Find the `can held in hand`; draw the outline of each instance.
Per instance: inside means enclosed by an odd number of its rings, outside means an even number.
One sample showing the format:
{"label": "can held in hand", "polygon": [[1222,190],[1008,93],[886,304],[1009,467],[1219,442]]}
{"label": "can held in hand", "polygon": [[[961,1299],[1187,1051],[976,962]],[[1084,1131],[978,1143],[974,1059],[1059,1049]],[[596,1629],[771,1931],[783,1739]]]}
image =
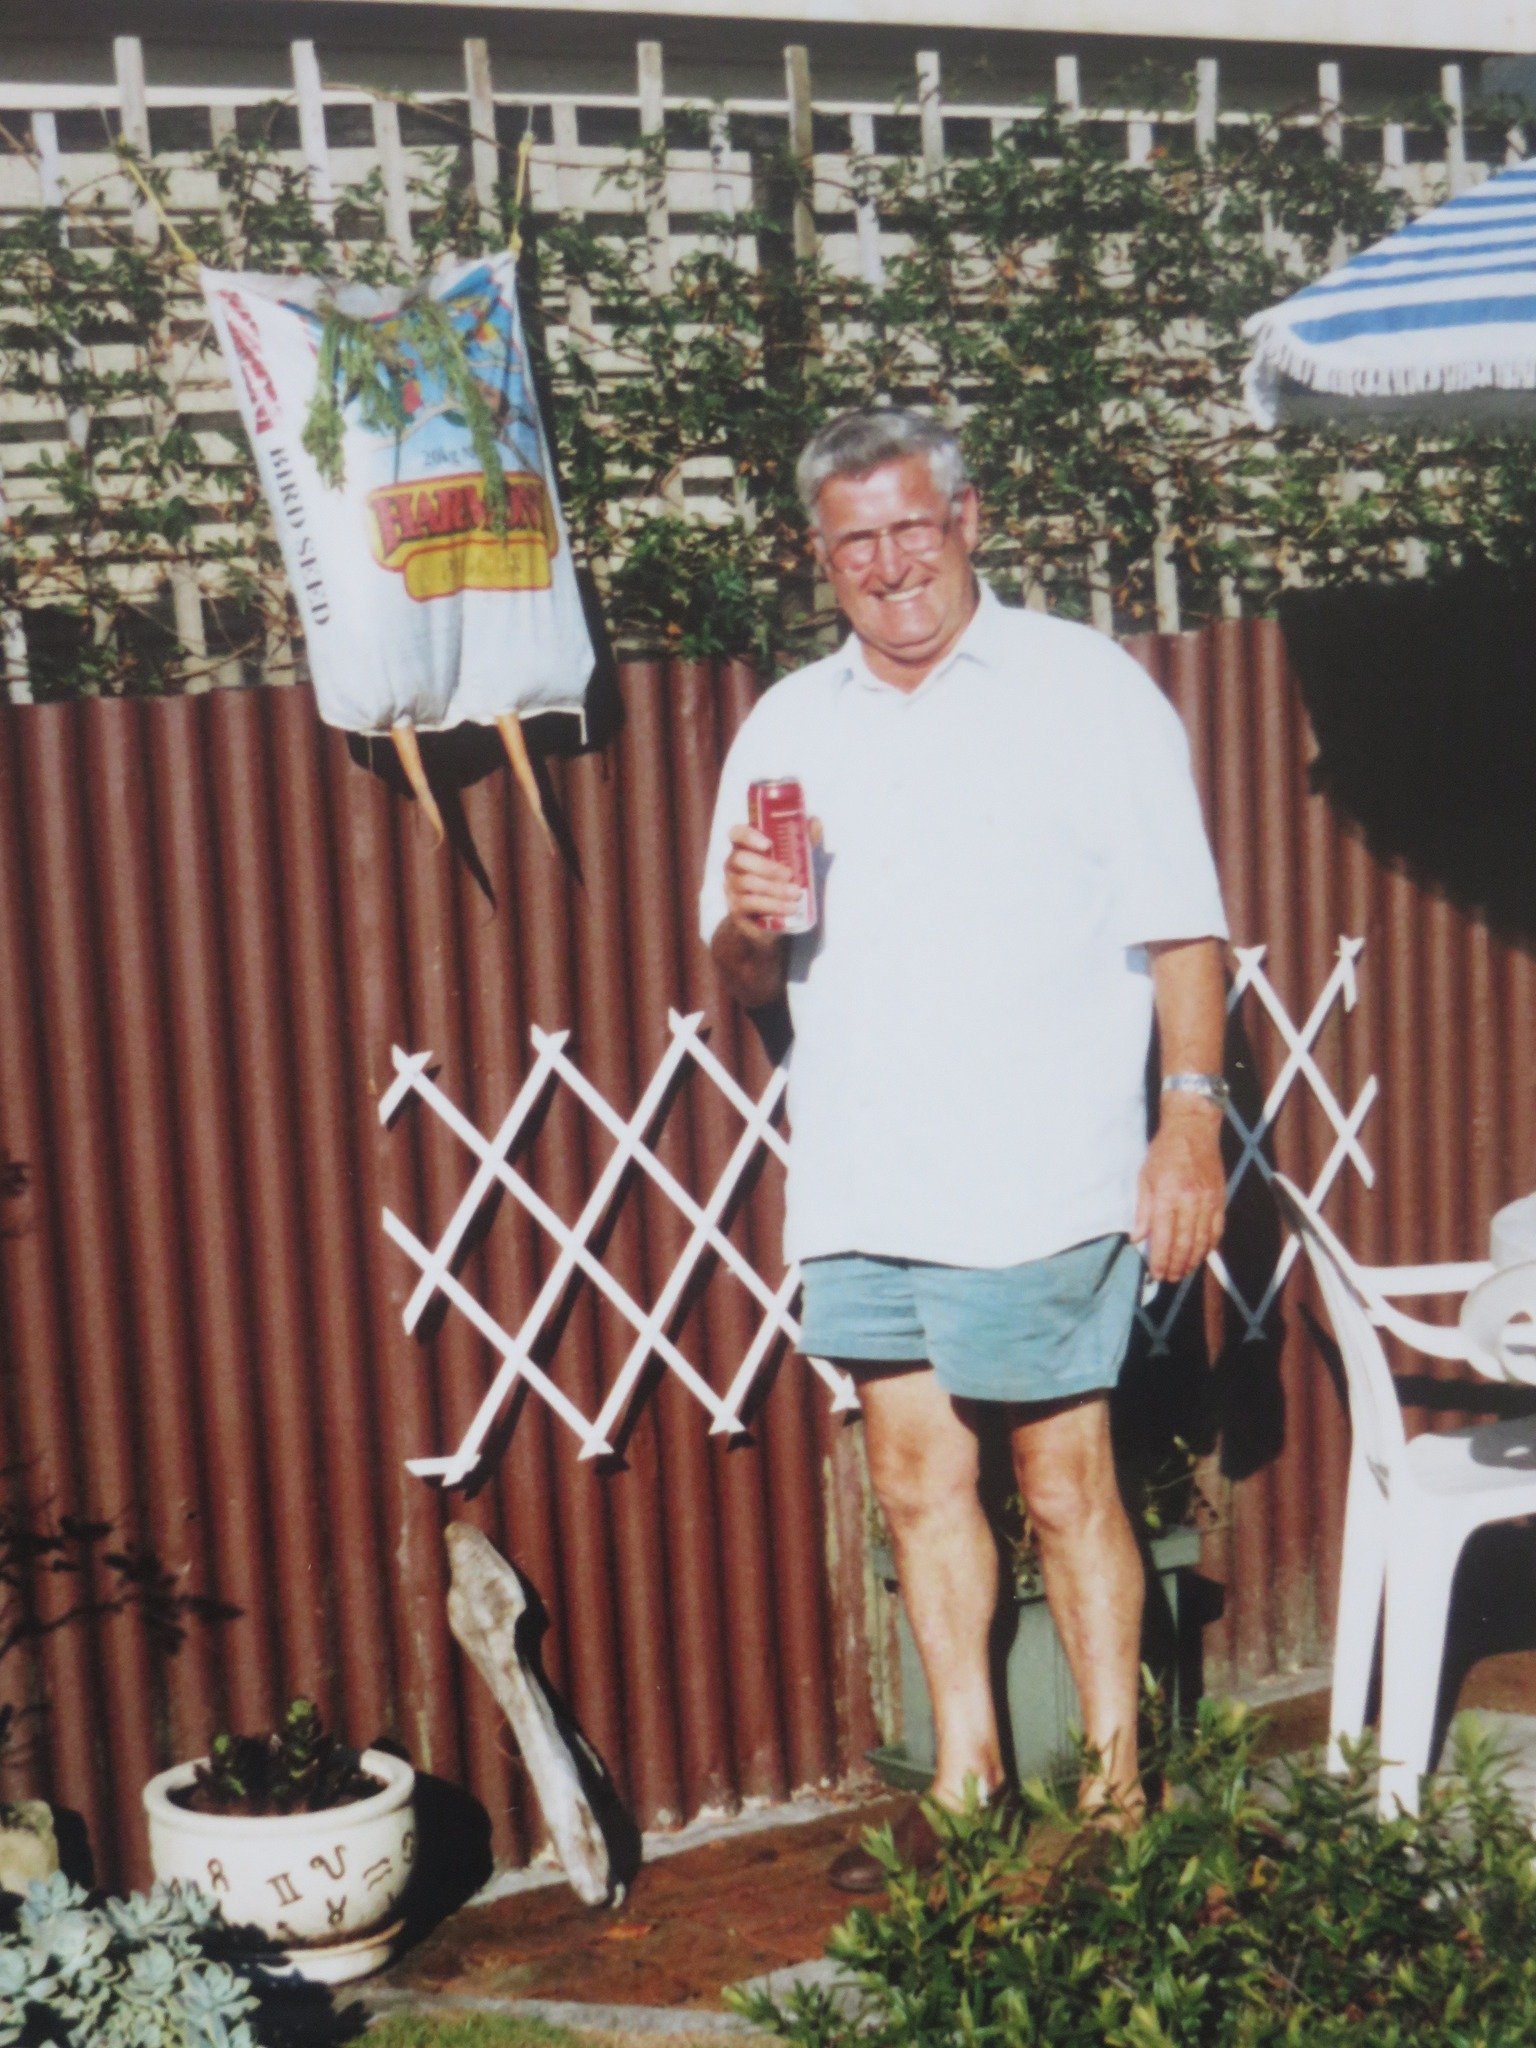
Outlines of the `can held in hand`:
{"label": "can held in hand", "polygon": [[773,858],[789,868],[800,891],[800,901],[794,912],[782,917],[764,917],[761,921],[765,929],[796,936],[814,929],[818,916],[814,865],[804,794],[800,782],[792,777],[753,781],[748,790],[749,822],[770,840]]}

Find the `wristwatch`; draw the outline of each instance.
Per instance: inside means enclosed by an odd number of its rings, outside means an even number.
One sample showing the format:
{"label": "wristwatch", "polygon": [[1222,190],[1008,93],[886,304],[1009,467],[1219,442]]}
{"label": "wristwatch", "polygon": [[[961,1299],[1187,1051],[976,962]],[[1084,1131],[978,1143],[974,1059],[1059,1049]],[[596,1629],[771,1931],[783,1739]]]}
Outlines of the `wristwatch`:
{"label": "wristwatch", "polygon": [[1183,1093],[1195,1095],[1214,1104],[1224,1112],[1230,1104],[1231,1092],[1228,1084],[1222,1075],[1215,1073],[1191,1072],[1178,1072],[1164,1076],[1161,1085],[1162,1094]]}

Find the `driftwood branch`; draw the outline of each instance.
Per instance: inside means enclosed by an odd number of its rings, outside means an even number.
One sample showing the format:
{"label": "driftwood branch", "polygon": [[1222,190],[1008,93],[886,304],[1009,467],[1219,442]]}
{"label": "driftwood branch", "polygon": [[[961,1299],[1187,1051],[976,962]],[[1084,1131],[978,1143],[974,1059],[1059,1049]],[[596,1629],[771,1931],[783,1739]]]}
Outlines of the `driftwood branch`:
{"label": "driftwood branch", "polygon": [[518,1574],[476,1527],[455,1521],[445,1530],[452,1577],[447,1609],[452,1632],[492,1690],[514,1732],[535,1789],[554,1850],[577,1895],[587,1904],[605,1904],[615,1893],[615,1879],[608,1845],[586,1794],[573,1750],[563,1733],[540,1674],[524,1654],[517,1637],[529,1604]]}

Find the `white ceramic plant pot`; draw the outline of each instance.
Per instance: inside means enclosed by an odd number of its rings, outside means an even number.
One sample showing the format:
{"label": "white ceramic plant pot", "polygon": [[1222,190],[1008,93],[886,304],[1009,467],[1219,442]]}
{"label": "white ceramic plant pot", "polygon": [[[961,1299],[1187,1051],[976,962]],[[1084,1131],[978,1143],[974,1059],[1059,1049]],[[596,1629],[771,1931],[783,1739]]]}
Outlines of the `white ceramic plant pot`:
{"label": "white ceramic plant pot", "polygon": [[343,1981],[381,1967],[399,1930],[398,1907],[416,1857],[412,1767],[384,1751],[364,1751],[361,1767],[384,1785],[378,1794],[321,1812],[264,1817],[228,1816],[187,1810],[169,1796],[194,1782],[197,1764],[183,1763],[157,1775],[144,1789],[152,1869],[158,1881],[196,1887],[216,1901],[229,1925],[257,1927],[283,1948],[295,1973],[319,1981]]}

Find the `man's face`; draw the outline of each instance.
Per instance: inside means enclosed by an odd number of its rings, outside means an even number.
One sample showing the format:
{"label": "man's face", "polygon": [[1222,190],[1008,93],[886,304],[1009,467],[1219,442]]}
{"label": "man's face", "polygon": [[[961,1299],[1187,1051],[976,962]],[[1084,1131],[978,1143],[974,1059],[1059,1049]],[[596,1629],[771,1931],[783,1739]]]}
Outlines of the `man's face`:
{"label": "man's face", "polygon": [[974,611],[975,586],[969,561],[979,533],[975,490],[968,486],[949,501],[935,483],[927,459],[919,454],[892,460],[862,477],[834,477],[824,485],[817,498],[818,552],[839,605],[862,644],[874,673],[899,686],[914,687],[960,636]]}

